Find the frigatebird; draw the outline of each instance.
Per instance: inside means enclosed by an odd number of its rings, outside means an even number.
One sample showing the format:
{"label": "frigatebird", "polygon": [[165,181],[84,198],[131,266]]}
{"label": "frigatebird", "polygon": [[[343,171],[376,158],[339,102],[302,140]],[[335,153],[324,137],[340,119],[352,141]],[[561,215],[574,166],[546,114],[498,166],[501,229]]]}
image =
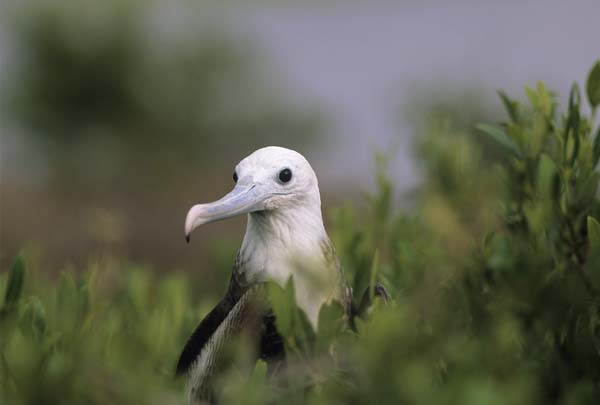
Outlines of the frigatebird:
{"label": "frigatebird", "polygon": [[[349,316],[357,312],[352,305],[351,291],[346,283],[334,249],[323,224],[318,180],[310,164],[300,153],[281,147],[270,146],[255,151],[237,165],[233,174],[235,185],[232,191],[216,202],[195,205],[189,210],[185,222],[185,235],[188,242],[192,231],[203,224],[247,213],[247,226],[242,245],[237,255],[226,295],[199,324],[182,351],[177,366],[177,373],[188,375],[188,397],[191,403],[199,403],[212,397],[211,384],[220,350],[225,342],[257,318],[250,308],[257,290],[264,283],[273,282],[283,287],[292,276],[297,305],[305,314],[312,327],[317,330],[319,311],[322,305],[335,301],[342,305]],[[258,337],[260,357],[268,361],[280,361],[285,354],[281,337],[277,331],[273,313],[267,309],[260,313]],[[387,297],[387,293],[378,285],[375,293]],[[360,307],[365,307],[365,293]]]}

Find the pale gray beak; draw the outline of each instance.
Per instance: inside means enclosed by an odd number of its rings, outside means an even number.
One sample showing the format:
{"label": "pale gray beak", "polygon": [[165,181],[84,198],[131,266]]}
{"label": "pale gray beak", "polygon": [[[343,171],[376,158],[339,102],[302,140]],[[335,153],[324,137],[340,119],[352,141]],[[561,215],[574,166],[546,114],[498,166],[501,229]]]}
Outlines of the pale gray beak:
{"label": "pale gray beak", "polygon": [[269,195],[261,186],[254,183],[249,177],[245,179],[240,179],[232,191],[217,201],[211,203],[194,205],[188,212],[185,223],[185,232],[186,240],[189,242],[191,232],[196,228],[207,223],[239,215],[262,210],[264,201]]}

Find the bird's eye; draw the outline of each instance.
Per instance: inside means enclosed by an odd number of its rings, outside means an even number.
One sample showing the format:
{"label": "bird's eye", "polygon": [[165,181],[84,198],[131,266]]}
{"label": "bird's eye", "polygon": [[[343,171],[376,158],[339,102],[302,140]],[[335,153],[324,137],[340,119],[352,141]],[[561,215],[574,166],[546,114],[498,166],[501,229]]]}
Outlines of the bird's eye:
{"label": "bird's eye", "polygon": [[292,173],[290,169],[288,168],[286,168],[280,171],[278,176],[279,180],[283,183],[287,183],[291,180],[292,176]]}
{"label": "bird's eye", "polygon": [[238,180],[238,176],[236,171],[234,171],[233,175],[233,179],[236,184]]}

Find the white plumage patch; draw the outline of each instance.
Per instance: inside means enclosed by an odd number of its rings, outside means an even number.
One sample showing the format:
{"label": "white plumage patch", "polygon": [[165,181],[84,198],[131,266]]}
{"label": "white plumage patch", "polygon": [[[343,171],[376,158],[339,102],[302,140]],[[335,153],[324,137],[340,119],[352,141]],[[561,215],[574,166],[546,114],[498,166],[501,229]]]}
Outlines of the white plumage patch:
{"label": "white plumage patch", "polygon": [[317,328],[319,310],[323,304],[333,299],[340,299],[340,276],[338,267],[324,251],[323,246],[331,243],[323,225],[320,196],[317,177],[307,160],[297,152],[278,147],[266,147],[255,152],[240,162],[236,168],[239,177],[252,176],[255,182],[264,183],[273,182],[278,172],[284,168],[291,168],[292,178],[290,184],[274,186],[282,189],[268,200],[268,209],[249,214],[247,228],[241,250],[244,265],[242,269],[248,281],[253,282],[273,281],[283,287],[293,275],[296,297],[298,306],[305,312],[313,327]]}

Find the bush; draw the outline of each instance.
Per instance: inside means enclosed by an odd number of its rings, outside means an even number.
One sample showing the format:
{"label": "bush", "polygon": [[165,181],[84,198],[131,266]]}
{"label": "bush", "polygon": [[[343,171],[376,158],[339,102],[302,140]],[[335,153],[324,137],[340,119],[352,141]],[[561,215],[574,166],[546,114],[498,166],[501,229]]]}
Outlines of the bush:
{"label": "bush", "polygon": [[[390,305],[377,305],[366,322],[359,321],[356,332],[340,324],[338,308],[326,307],[322,312],[318,334],[306,329],[284,289],[270,288],[290,359],[287,384],[269,386],[264,363],[241,362],[228,368],[219,383],[219,398],[225,402],[351,403],[570,404],[596,403],[600,395],[600,212],[597,164],[600,157],[600,130],[593,121],[600,101],[600,61],[589,74],[586,90],[592,117],[585,116],[579,86],[573,85],[566,113],[559,115],[555,96],[542,84],[526,89],[527,105],[499,93],[510,119],[501,125],[479,125],[479,138],[456,128],[445,118],[432,121],[417,146],[426,176],[415,211],[407,215],[394,206],[392,183],[385,174],[385,159],[379,158],[378,193],[369,197],[366,211],[348,205],[333,211],[332,235],[350,284],[357,293],[380,279],[395,299]],[[173,378],[173,368],[179,348],[205,308],[198,310],[182,275],[154,276],[133,267],[104,264],[77,282],[67,273],[55,284],[37,287],[40,298],[23,296],[24,264],[20,257],[2,280],[6,293],[1,315],[1,396],[9,403],[74,403],[166,403],[183,401],[183,382]],[[483,153],[489,138],[493,139],[501,153]]]}
{"label": "bush", "polygon": [[584,117],[579,86],[572,86],[567,113],[559,116],[554,95],[541,83],[534,89],[526,88],[528,106],[499,93],[510,120],[500,126],[478,125],[482,136],[490,136],[505,153],[486,160],[481,140],[455,130],[445,119],[433,123],[418,146],[428,175],[418,202],[417,214],[400,215],[391,208],[389,182],[380,179],[380,195],[374,199],[366,227],[355,223],[357,215],[350,209],[338,212],[335,240],[356,287],[363,284],[375,251],[379,251],[379,275],[397,299],[393,307],[376,315],[357,344],[361,369],[354,377],[353,390],[342,390],[343,400],[365,402],[377,399],[397,403],[595,403],[600,396],[599,340],[600,266],[598,175],[596,168],[600,155],[600,128],[593,129],[595,112],[600,102],[597,92],[600,87],[600,61],[589,74],[587,92],[593,118]]}

